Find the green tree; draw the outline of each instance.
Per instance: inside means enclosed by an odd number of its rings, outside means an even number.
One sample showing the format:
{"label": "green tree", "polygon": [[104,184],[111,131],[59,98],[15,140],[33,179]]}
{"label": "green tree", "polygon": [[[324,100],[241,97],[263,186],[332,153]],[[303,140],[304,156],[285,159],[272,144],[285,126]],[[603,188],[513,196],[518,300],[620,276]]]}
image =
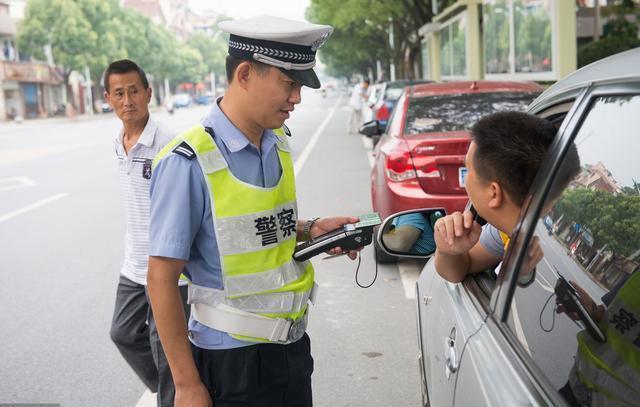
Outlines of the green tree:
{"label": "green tree", "polygon": [[[614,18],[605,25],[602,39],[581,46],[578,50],[578,66],[582,67],[598,60],[617,53],[640,46],[640,40],[638,36],[640,13],[639,7],[632,0],[625,0],[614,8]],[[636,15],[636,21],[632,22],[627,20],[626,15]]]}
{"label": "green tree", "polygon": [[227,53],[227,45],[225,40],[220,36],[213,37],[201,32],[197,32],[190,37],[187,42],[188,45],[199,52],[206,67],[208,73],[212,72],[221,77],[225,75],[225,70],[224,63]]}
{"label": "green tree", "polygon": [[[330,74],[341,76],[349,76],[355,73],[367,74],[369,69],[374,71],[378,59],[387,70],[391,58],[397,68],[398,78],[413,77],[413,63],[420,60],[420,38],[417,30],[432,19],[431,1],[411,0],[312,0],[306,14],[308,20],[322,24],[328,24],[334,26],[334,32],[327,44],[320,49],[321,60],[327,65],[327,69]],[[394,43],[392,48],[389,39],[390,24],[393,28]],[[438,3],[443,8],[454,1],[446,0]]]}
{"label": "green tree", "polygon": [[97,39],[97,35],[92,29],[81,8],[75,0],[30,0],[27,4],[25,11],[25,18],[20,26],[17,40],[19,48],[39,60],[46,60],[45,47],[50,46],[53,59],[56,64],[63,67],[65,83],[68,84],[69,76],[73,70],[81,71],[90,64],[94,56],[95,49],[94,45]]}
{"label": "green tree", "polygon": [[556,206],[557,213],[564,214],[564,219],[568,221],[574,221],[589,228],[593,234],[597,245],[601,247],[605,244],[616,253],[622,256],[627,256],[639,249],[640,239],[640,196],[635,194],[614,194],[586,188],[577,188],[566,191]]}

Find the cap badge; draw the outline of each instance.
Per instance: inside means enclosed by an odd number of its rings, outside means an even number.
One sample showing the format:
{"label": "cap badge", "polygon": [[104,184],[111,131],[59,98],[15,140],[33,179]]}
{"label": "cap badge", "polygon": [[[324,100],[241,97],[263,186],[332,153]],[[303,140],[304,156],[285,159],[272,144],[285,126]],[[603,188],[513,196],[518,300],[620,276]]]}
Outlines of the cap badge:
{"label": "cap badge", "polygon": [[330,34],[329,33],[325,33],[318,39],[311,44],[311,50],[315,52],[318,49],[326,42]]}

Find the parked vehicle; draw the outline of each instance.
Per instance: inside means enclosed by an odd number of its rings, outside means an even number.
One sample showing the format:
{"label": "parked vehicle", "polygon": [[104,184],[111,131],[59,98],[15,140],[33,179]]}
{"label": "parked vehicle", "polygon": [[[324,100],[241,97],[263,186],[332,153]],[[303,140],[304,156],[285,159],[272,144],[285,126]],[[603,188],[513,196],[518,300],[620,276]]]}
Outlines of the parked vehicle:
{"label": "parked vehicle", "polygon": [[384,125],[386,124],[396,104],[406,87],[416,85],[430,83],[431,81],[419,79],[415,80],[401,80],[390,82],[384,82],[383,87],[377,99],[373,105],[372,110],[374,114],[373,118],[379,121]]}
{"label": "parked vehicle", "polygon": [[172,99],[173,107],[176,108],[186,108],[191,106],[193,102],[192,96],[186,93],[178,93],[173,96],[173,101]]}
{"label": "parked vehicle", "polygon": [[[109,103],[105,102],[104,102],[102,103],[101,104],[101,112],[104,113],[109,113],[113,112],[113,108]],[[63,108],[64,110],[64,106],[63,104]],[[64,115],[64,114],[65,113],[61,114]]]}
{"label": "parked vehicle", "polygon": [[[371,178],[372,207],[384,217],[396,212],[423,207],[443,207],[448,213],[463,210],[467,200],[464,184],[466,173],[464,158],[470,142],[469,128],[481,117],[498,111],[513,110],[522,111],[543,89],[535,83],[478,81],[471,82],[432,83],[408,87],[400,98],[384,134],[375,148],[375,161]],[[384,125],[377,121],[364,125],[361,130],[364,134],[375,136],[380,134]],[[382,263],[394,260],[378,249],[376,256]]]}
{"label": "parked vehicle", "polygon": [[207,93],[203,93],[196,96],[195,100],[194,100],[196,104],[201,105],[207,105],[212,103],[215,99],[214,95],[212,93],[208,92]]}
{"label": "parked vehicle", "polygon": [[[416,285],[419,361],[424,405],[491,406],[638,405],[640,383],[638,335],[640,331],[640,306],[637,300],[640,283],[640,187],[638,183],[638,132],[640,122],[640,47],[594,63],[575,72],[552,86],[529,106],[528,112],[551,121],[560,131],[535,179],[497,275],[495,269],[475,274],[457,284],[447,283],[437,273],[431,260],[425,266]],[[572,143],[576,145],[582,169],[548,214],[542,211],[551,204],[548,197],[555,182],[562,182],[558,171]],[[538,238],[545,257],[536,266],[535,280],[527,286],[517,284],[529,243],[534,236]],[[398,158],[391,165],[407,164],[407,158]],[[416,253],[390,252],[395,255],[417,257]],[[417,212],[428,214],[434,210],[428,208]],[[547,224],[553,224],[550,236]],[[422,253],[423,259],[432,253]]]}

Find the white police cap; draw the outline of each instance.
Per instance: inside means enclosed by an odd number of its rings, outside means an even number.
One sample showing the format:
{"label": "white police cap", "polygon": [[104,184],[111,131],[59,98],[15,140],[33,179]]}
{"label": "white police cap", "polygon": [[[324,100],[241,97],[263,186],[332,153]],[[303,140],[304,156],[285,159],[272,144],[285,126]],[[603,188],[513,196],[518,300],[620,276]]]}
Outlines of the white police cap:
{"label": "white police cap", "polygon": [[293,79],[311,88],[320,88],[320,82],[312,68],[315,66],[315,57],[317,49],[322,46],[334,29],[330,26],[315,24],[271,16],[261,16],[252,18],[227,21],[223,21],[218,25],[221,30],[230,34],[228,55],[247,60],[253,60],[279,68]]}

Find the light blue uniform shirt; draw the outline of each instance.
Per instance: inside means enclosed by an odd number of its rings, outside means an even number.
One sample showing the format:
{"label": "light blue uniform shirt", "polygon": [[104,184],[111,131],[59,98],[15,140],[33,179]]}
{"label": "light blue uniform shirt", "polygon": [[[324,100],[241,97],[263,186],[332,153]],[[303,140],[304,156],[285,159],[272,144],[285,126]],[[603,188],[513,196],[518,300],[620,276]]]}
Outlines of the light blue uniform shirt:
{"label": "light blue uniform shirt", "polygon": [[[170,154],[160,161],[153,173],[150,187],[151,205],[149,234],[150,238],[150,255],[187,260],[184,272],[194,284],[217,289],[223,288],[219,254],[213,224],[209,194],[202,171],[195,158],[190,160],[177,154]],[[250,143],[240,130],[233,125],[219,107],[220,98],[202,122],[203,126],[213,128],[214,138],[235,177],[247,183],[262,187],[274,187],[278,182],[282,173],[276,145],[276,135],[270,130],[264,130],[260,150]],[[226,349],[247,346],[251,343],[236,340],[227,334],[202,325],[191,317],[189,321],[189,336],[192,343],[200,348],[211,349]]]}

